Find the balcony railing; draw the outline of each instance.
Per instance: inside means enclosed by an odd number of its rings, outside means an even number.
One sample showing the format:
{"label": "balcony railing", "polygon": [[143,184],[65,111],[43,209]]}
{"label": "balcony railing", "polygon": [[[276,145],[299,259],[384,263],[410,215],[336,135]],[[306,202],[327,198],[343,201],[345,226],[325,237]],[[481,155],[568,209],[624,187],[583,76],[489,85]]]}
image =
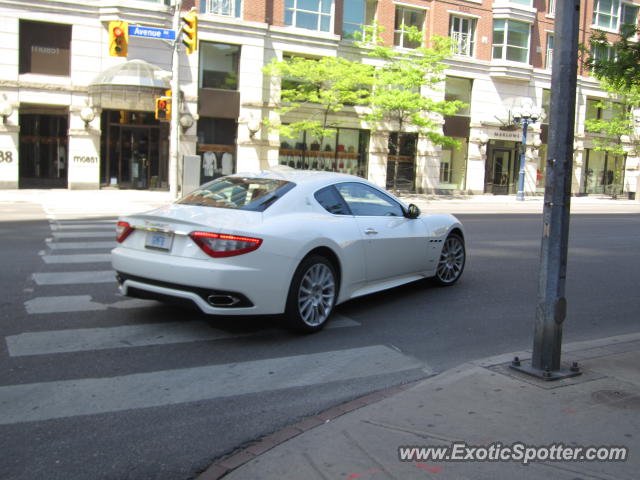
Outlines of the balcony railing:
{"label": "balcony railing", "polygon": [[472,56],[473,44],[472,39],[472,35],[468,33],[458,32],[451,32],[452,46],[452,54],[456,55],[467,56]]}

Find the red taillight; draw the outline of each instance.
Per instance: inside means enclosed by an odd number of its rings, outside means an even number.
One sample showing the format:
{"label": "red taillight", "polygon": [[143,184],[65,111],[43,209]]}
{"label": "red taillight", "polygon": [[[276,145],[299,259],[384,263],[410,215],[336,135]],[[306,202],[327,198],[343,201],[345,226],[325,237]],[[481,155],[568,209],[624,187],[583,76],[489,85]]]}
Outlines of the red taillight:
{"label": "red taillight", "polygon": [[256,250],[262,244],[262,239],[242,236],[205,232],[192,232],[189,237],[208,255],[217,258],[234,256],[244,254]]}
{"label": "red taillight", "polygon": [[116,226],[116,242],[121,243],[133,232],[134,228],[127,222],[119,221]]}

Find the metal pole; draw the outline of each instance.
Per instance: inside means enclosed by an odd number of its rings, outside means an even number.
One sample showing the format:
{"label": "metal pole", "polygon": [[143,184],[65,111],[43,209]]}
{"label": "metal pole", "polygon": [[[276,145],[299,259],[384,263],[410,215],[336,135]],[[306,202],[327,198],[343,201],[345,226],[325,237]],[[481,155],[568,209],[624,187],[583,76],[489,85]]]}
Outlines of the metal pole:
{"label": "metal pole", "polygon": [[169,180],[170,194],[172,199],[176,199],[180,196],[181,188],[181,184],[179,158],[179,139],[180,93],[179,73],[180,67],[179,54],[180,36],[180,17],[182,0],[175,0],[175,9],[173,21],[173,28],[176,32],[176,39],[173,46],[172,59],[172,73],[171,88],[172,94],[170,127],[169,158]]}
{"label": "metal pole", "polygon": [[551,88],[549,146],[546,173],[541,252],[541,264],[533,348],[531,366],[521,366],[517,358],[513,361],[512,367],[529,374],[548,380],[563,378],[580,374],[576,364],[569,370],[561,370],[560,364],[562,336],[562,324],[566,315],[565,283],[566,279],[573,153],[577,75],[577,64],[580,0],[557,1],[555,31],[556,49],[554,53]]}
{"label": "metal pole", "polygon": [[522,149],[520,157],[520,163],[519,178],[518,189],[516,197],[516,200],[520,201],[524,201],[525,166],[526,158],[527,132],[529,121],[525,118],[521,120],[523,128],[522,141]]}

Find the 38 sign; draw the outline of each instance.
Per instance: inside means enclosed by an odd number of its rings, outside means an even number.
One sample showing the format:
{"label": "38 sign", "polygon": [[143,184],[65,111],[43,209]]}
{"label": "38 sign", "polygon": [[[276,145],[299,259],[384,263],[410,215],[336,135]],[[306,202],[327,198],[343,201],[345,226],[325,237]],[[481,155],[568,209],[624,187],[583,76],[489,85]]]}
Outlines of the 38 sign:
{"label": "38 sign", "polygon": [[14,153],[16,152],[10,151],[4,151],[0,150],[0,163],[12,163],[14,160]]}

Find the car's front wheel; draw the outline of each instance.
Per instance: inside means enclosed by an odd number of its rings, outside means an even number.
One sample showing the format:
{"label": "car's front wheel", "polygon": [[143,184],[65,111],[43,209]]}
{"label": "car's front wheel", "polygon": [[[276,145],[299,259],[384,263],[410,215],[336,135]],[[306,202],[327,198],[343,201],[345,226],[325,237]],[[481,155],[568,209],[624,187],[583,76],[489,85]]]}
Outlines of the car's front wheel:
{"label": "car's front wheel", "polygon": [[285,315],[289,327],[295,330],[307,333],[313,333],[323,328],[332,312],[337,293],[337,279],[334,266],[325,257],[318,255],[313,255],[304,259],[298,267],[293,277],[289,291]]}
{"label": "car's front wheel", "polygon": [[445,286],[452,285],[458,281],[462,274],[465,266],[466,258],[466,252],[463,238],[458,233],[451,233],[444,242],[437,268],[435,279],[438,284]]}

